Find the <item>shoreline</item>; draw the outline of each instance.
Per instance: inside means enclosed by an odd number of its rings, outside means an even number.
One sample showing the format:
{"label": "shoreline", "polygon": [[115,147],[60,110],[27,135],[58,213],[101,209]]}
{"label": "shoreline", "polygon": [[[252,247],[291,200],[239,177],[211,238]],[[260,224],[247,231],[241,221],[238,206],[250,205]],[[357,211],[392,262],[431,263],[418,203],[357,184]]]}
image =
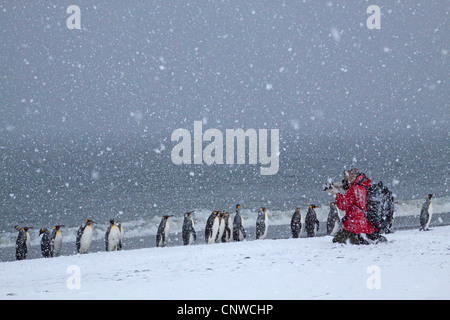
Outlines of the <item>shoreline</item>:
{"label": "shoreline", "polygon": [[[129,250],[156,247],[156,235],[154,236],[132,237],[124,238],[123,250]],[[419,215],[411,215],[409,216],[400,216],[394,218],[392,231],[410,229],[419,229]],[[265,239],[275,240],[280,239],[287,239],[291,238],[291,234],[290,225],[286,224],[280,225],[270,225],[270,219],[268,233]],[[432,220],[430,224],[430,228],[440,226],[450,225],[450,212],[433,214]],[[0,248],[0,262],[7,262],[15,261],[15,246]],[[63,239],[63,244],[61,256],[77,255],[75,240],[69,241]],[[182,236],[181,232],[171,232],[166,247],[183,246],[182,240]],[[92,240],[90,253],[99,252],[105,252],[104,238]],[[32,245],[29,252],[26,260],[43,258],[41,252],[40,245]],[[204,231],[204,226],[196,226],[197,238],[196,242],[191,245],[198,245],[205,244]],[[246,241],[252,241],[256,240],[255,231],[255,226],[249,226],[247,221],[245,228],[247,235]],[[320,221],[319,231],[316,237],[322,237],[327,236],[326,231],[326,221]],[[306,238],[303,220],[302,222],[302,230],[300,234],[300,238]]]}

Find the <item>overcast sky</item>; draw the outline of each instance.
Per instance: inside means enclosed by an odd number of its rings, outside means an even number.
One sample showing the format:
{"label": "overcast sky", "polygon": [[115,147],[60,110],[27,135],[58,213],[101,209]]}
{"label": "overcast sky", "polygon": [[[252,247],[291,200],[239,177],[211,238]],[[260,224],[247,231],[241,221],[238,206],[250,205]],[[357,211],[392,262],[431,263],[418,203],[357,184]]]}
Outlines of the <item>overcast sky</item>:
{"label": "overcast sky", "polygon": [[[170,138],[170,133],[177,128],[193,129],[193,120],[205,120],[206,127],[227,128],[279,128],[281,134],[334,132],[340,130],[362,134],[409,129],[416,132],[434,130],[448,133],[449,107],[449,56],[450,30],[448,1],[199,1],[72,1],[0,1],[0,136],[5,137],[26,137],[138,133]],[[367,7],[373,3],[381,7],[381,30],[371,30],[366,27]],[[66,26],[67,6],[77,4],[81,10],[81,30],[69,30]]]}

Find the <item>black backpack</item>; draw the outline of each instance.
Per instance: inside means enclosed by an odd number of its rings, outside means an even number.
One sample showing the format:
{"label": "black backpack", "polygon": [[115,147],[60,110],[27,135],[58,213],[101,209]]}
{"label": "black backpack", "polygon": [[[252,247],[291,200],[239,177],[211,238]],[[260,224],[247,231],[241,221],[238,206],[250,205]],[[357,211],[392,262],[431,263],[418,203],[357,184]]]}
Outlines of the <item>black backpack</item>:
{"label": "black backpack", "polygon": [[[384,231],[392,225],[393,213],[393,200],[392,193],[385,187],[381,181],[368,187],[360,184],[368,178],[366,176],[355,184],[362,186],[368,191],[367,200],[368,198],[367,211],[368,212],[364,212],[369,222],[380,232]],[[362,211],[362,208],[357,207]]]}

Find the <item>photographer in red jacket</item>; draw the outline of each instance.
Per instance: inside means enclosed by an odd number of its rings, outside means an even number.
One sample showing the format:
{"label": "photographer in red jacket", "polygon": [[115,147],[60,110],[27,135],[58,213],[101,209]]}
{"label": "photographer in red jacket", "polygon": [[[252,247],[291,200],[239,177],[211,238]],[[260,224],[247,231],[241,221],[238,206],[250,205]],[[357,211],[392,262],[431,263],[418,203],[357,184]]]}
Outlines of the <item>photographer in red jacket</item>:
{"label": "photographer in red jacket", "polygon": [[333,237],[333,242],[344,243],[349,242],[353,244],[367,244],[377,242],[381,239],[377,230],[366,218],[365,212],[367,212],[368,194],[367,190],[370,186],[371,180],[368,178],[356,168],[344,172],[343,190],[347,189],[344,195],[341,194],[336,186],[333,185],[326,191],[335,196],[335,202],[338,208],[346,212],[345,216],[342,218],[343,228]]}

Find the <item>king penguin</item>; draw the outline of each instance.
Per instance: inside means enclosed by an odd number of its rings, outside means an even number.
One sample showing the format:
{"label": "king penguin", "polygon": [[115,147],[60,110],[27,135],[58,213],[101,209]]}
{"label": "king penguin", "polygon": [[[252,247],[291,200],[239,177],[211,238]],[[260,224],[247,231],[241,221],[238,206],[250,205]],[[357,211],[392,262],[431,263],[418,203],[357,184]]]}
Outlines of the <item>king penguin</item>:
{"label": "king penguin", "polygon": [[156,242],[156,246],[159,247],[164,247],[166,244],[167,239],[168,241],[169,230],[170,232],[169,218],[173,216],[171,215],[166,215],[162,217],[162,218],[157,231]]}
{"label": "king penguin", "polygon": [[186,212],[184,215],[184,219],[182,228],[182,232],[183,244],[186,245],[190,245],[194,242],[196,241],[196,232],[194,228],[194,221],[192,217],[193,211],[190,212]]}
{"label": "king penguin", "polygon": [[26,259],[30,246],[30,236],[28,230],[32,228],[33,227],[24,227],[20,228],[16,225],[14,228],[19,231],[18,237],[16,241],[16,260],[21,260]]}
{"label": "king penguin", "polygon": [[50,232],[46,229],[45,228],[41,228],[39,231],[39,236],[43,235],[41,239],[41,243],[40,244],[41,248],[41,252],[43,256],[43,257],[47,258],[51,257],[51,236]]}
{"label": "king penguin", "polygon": [[261,207],[259,210],[258,215],[256,221],[256,239],[263,239],[266,237],[268,229],[269,224],[268,223],[268,216],[266,210],[268,209],[265,207]]}
{"label": "king penguin", "polygon": [[214,243],[219,230],[220,219],[220,215],[221,211],[213,211],[209,217],[206,223],[205,230],[205,240],[206,244],[210,244]]}
{"label": "king penguin", "polygon": [[314,237],[319,229],[319,221],[318,221],[316,213],[314,209],[319,207],[315,205],[310,205],[308,209],[307,213],[305,217],[305,228],[307,235],[307,237]]}
{"label": "king penguin", "polygon": [[93,233],[93,229],[92,225],[95,223],[91,220],[86,218],[84,225],[80,226],[80,227],[77,232],[76,243],[77,252],[80,254],[84,254],[89,253],[90,246],[92,239]]}
{"label": "king penguin", "polygon": [[301,218],[300,208],[296,208],[291,220],[291,233],[293,238],[299,238],[299,237],[301,230],[302,227]]}
{"label": "king penguin", "polygon": [[105,235],[105,247],[106,251],[116,251],[119,243],[120,237],[120,231],[119,227],[115,224],[113,219],[110,219],[110,224],[107,229]]}
{"label": "king penguin", "polygon": [[431,200],[434,195],[435,194],[428,194],[426,198],[426,200],[422,207],[420,214],[420,222],[421,228],[418,230],[426,231],[430,231],[429,227],[431,220],[433,212],[432,202]]}
{"label": "king penguin", "polygon": [[330,203],[330,208],[329,213],[327,219],[327,234],[333,236],[341,229],[342,224],[338,213],[338,209],[334,201]]}
{"label": "king penguin", "polygon": [[117,248],[118,251],[122,250],[123,246],[123,240],[124,230],[121,222],[119,220],[117,223],[117,227],[118,227],[120,232],[119,239],[118,243]]}
{"label": "king penguin", "polygon": [[224,230],[221,237],[221,242],[230,242],[232,239],[232,235],[233,225],[231,221],[231,217],[230,213],[226,212],[227,213],[223,213],[222,219],[222,223],[224,223]]}
{"label": "king penguin", "polygon": [[234,216],[233,223],[233,240],[236,241],[241,241],[246,238],[246,233],[243,224],[243,219],[241,215],[240,214],[240,204],[236,204],[236,215]]}
{"label": "king penguin", "polygon": [[60,256],[61,252],[62,244],[62,235],[60,229],[60,228],[64,226],[65,225],[57,225],[53,227],[52,235],[51,233],[50,240],[51,249],[50,253],[51,257],[56,257]]}

